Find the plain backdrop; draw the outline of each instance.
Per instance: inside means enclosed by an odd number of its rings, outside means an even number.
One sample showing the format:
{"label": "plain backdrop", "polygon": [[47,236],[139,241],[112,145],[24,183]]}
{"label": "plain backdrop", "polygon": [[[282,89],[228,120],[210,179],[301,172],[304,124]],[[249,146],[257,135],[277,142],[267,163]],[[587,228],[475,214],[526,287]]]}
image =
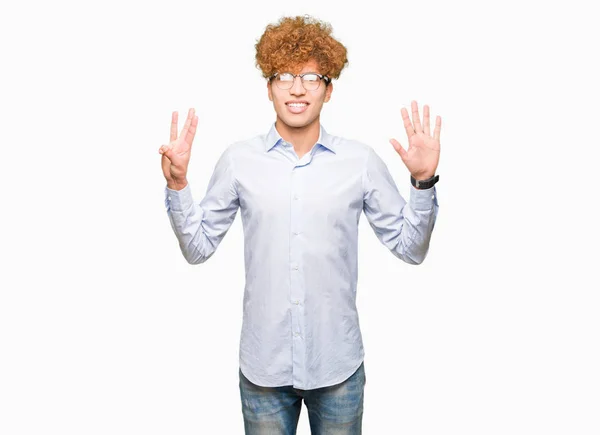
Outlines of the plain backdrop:
{"label": "plain backdrop", "polygon": [[[384,159],[402,194],[408,199],[410,175],[388,140],[393,137],[407,146],[400,110],[414,100],[442,117],[438,218],[426,261],[415,267],[398,260],[378,241],[363,215],[360,221],[358,307],[366,354],[363,432],[369,435],[600,434],[600,348],[597,205],[598,110],[597,23],[585,2],[476,1],[346,2],[198,1],[138,2],[94,2],[56,1],[7,3],[0,8],[2,188],[0,327],[0,432],[4,434],[243,434],[243,424],[238,385],[238,351],[244,282],[243,231],[239,214],[212,259],[194,267],[184,261],[166,215],[159,146],[168,142],[171,111],[180,111],[180,129],[190,106],[200,118],[188,175],[195,201],[202,198],[218,157],[230,143],[266,133],[275,118],[264,81],[254,63],[254,46],[266,26],[285,15],[310,14],[333,25],[333,35],[347,46],[349,61],[320,117],[328,133],[367,142]],[[297,434],[309,434],[308,413],[303,406]]]}

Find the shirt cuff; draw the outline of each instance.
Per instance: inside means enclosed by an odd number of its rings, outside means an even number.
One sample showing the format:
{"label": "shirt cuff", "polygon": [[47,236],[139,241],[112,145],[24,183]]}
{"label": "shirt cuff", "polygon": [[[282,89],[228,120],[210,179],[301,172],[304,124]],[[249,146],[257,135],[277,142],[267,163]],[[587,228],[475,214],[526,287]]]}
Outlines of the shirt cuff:
{"label": "shirt cuff", "polygon": [[183,211],[187,209],[193,205],[193,200],[190,187],[188,182],[184,188],[180,190],[175,190],[165,187],[165,202],[168,207],[173,211]]}
{"label": "shirt cuff", "polygon": [[410,207],[415,210],[424,211],[428,211],[432,209],[437,200],[435,186],[428,189],[418,189],[411,185],[410,198]]}

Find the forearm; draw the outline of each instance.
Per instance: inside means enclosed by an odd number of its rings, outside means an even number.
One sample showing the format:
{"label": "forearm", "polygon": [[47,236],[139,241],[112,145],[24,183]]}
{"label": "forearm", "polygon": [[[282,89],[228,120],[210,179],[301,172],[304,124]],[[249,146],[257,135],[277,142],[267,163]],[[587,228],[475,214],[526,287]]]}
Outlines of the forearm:
{"label": "forearm", "polygon": [[[197,264],[202,263],[208,259],[214,252],[211,245],[208,241],[202,225],[204,213],[200,205],[193,202],[190,189],[183,190],[187,184],[179,189],[174,189],[167,184],[166,195],[166,203],[167,213],[173,230],[178,240],[181,251],[187,262],[191,264]],[[178,188],[180,184],[176,186],[171,185]]]}
{"label": "forearm", "polygon": [[398,238],[398,243],[393,252],[397,256],[407,263],[416,265],[422,263],[426,257],[429,247],[431,237],[438,211],[438,206],[434,188],[427,189],[421,189],[411,188],[411,196],[409,202],[403,207],[403,219],[401,231]]}

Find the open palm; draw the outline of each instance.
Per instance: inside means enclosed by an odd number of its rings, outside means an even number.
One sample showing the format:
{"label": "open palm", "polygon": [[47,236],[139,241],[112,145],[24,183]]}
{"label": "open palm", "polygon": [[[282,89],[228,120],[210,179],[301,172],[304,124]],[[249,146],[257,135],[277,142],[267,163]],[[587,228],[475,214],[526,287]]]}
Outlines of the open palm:
{"label": "open palm", "polygon": [[411,106],[413,119],[412,124],[406,108],[402,108],[401,112],[405,128],[408,138],[409,149],[405,150],[396,139],[389,139],[413,177],[418,180],[424,180],[434,176],[439,162],[440,146],[441,116],[437,116],[435,128],[432,136],[430,132],[430,117],[429,108],[426,104],[423,110],[424,114],[423,121],[423,126],[421,126],[417,102],[413,100]]}

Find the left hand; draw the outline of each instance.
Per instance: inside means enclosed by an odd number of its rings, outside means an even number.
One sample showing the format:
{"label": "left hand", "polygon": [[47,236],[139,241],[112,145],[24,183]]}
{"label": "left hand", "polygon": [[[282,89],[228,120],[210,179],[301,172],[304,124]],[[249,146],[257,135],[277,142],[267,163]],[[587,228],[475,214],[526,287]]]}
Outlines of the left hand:
{"label": "left hand", "polygon": [[424,115],[422,128],[420,121],[417,102],[413,100],[411,103],[413,122],[411,123],[406,107],[401,109],[402,116],[409,143],[408,150],[404,149],[396,139],[390,139],[390,142],[398,153],[413,177],[418,180],[424,180],[433,177],[439,162],[440,146],[441,116],[437,116],[433,136],[431,136],[430,129],[430,119],[429,108],[426,104],[423,109]]}

